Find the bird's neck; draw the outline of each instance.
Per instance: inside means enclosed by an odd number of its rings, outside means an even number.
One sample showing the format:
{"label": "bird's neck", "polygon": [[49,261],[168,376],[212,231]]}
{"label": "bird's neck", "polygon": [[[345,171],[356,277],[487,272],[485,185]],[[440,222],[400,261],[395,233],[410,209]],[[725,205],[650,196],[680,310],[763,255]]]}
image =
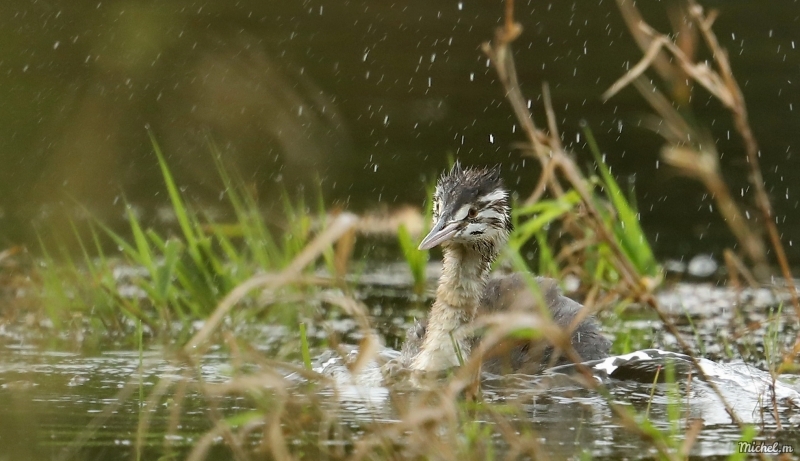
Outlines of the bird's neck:
{"label": "bird's neck", "polygon": [[436,294],[436,298],[428,318],[426,333],[420,351],[411,364],[412,369],[427,371],[438,371],[459,365],[458,352],[466,360],[470,351],[470,340],[462,327],[472,322],[477,312],[492,263],[496,255],[494,248],[485,248],[479,249],[457,244],[451,244],[444,248],[443,268]]}
{"label": "bird's neck", "polygon": [[474,313],[480,301],[481,295],[488,276],[493,257],[487,257],[473,248],[462,245],[451,245],[443,249],[443,268],[436,294],[436,298],[433,308],[432,315],[438,309],[455,309]]}

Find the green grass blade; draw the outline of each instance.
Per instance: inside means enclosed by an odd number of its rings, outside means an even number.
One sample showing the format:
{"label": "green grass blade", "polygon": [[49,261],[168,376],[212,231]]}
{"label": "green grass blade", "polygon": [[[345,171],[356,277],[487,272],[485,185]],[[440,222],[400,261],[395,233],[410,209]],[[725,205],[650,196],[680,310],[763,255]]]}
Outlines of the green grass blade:
{"label": "green grass blade", "polygon": [[312,370],[312,365],[310,355],[310,350],[307,335],[305,322],[301,322],[299,325],[301,344],[301,350],[303,361],[305,366],[308,370]]}
{"label": "green grass blade", "polygon": [[638,213],[631,206],[607,166],[603,161],[600,151],[592,132],[588,126],[584,126],[583,129],[587,142],[594,157],[609,198],[617,213],[618,224],[614,226],[616,235],[627,256],[631,260],[642,275],[657,276],[659,270],[652,251],[639,222]]}
{"label": "green grass blade", "polygon": [[536,215],[519,223],[509,241],[509,245],[518,250],[531,238],[542,230],[548,225],[570,212],[580,201],[580,197],[575,191],[571,191],[559,199],[553,200],[540,201],[533,205],[524,208],[518,213],[519,217],[534,214]]}
{"label": "green grass blade", "polygon": [[171,203],[180,227],[187,241],[187,247],[192,248],[197,247],[197,242],[198,238],[195,232],[192,220],[191,220],[178,188],[175,183],[171,173],[158,143],[152,131],[148,128],[148,133],[158,161]]}
{"label": "green grass blade", "polygon": [[424,291],[426,279],[426,271],[429,255],[428,251],[418,249],[416,241],[412,237],[404,225],[399,225],[397,237],[401,250],[411,272],[414,282],[415,291],[419,293]]}

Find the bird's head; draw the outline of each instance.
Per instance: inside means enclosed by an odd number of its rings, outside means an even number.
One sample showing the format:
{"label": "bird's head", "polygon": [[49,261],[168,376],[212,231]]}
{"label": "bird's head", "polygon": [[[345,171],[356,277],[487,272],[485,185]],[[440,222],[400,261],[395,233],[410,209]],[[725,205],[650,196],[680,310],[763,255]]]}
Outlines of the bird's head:
{"label": "bird's head", "polygon": [[439,245],[446,246],[453,243],[471,246],[476,248],[487,247],[493,250],[506,241],[512,228],[508,194],[503,185],[498,167],[490,168],[462,168],[457,161],[450,172],[443,174],[437,183],[433,199],[433,228],[419,245],[419,249],[429,249]]}

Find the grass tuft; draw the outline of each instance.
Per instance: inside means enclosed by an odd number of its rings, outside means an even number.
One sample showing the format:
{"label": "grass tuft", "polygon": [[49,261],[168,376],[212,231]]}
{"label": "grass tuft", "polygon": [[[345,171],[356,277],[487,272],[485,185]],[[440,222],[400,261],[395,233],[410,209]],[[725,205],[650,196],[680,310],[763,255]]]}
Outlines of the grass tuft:
{"label": "grass tuft", "polygon": [[[166,235],[145,227],[132,205],[126,204],[127,236],[94,219],[90,224],[92,242],[97,256],[92,257],[86,239],[72,226],[84,261],[76,263],[62,245],[57,245],[60,257],[56,259],[40,237],[43,259],[40,272],[43,281],[42,302],[51,321],[58,328],[77,315],[94,324],[91,330],[97,332],[132,332],[140,320],[152,334],[190,333],[192,321],[205,319],[232,289],[261,271],[278,271],[287,266],[303,249],[311,238],[313,225],[324,225],[324,208],[316,214],[309,213],[302,199],[293,201],[285,193],[283,198],[284,226],[279,238],[266,220],[256,201],[240,180],[234,178],[222,163],[218,152],[212,143],[212,155],[225,190],[224,195],[235,218],[234,225],[204,219],[188,205],[173,177],[166,159],[151,132],[153,147],[179,228],[179,235]],[[103,249],[102,238],[109,238],[120,251],[120,257],[110,258]],[[299,312],[295,311],[293,316],[282,316],[287,325],[297,325]],[[245,315],[255,314],[257,310],[245,310]]]}

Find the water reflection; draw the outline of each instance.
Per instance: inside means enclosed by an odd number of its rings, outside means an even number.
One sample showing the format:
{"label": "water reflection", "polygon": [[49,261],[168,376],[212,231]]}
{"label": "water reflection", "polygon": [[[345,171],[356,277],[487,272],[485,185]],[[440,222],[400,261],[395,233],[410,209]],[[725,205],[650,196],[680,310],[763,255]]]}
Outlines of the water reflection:
{"label": "water reflection", "polygon": [[[230,356],[220,353],[207,354],[196,369],[166,351],[157,349],[144,351],[142,358],[144,373],[139,379],[139,351],[122,350],[98,350],[93,353],[72,352],[74,347],[27,330],[22,333],[7,326],[0,328],[0,429],[5,455],[15,459],[58,459],[66,453],[79,458],[130,459],[133,455],[144,401],[139,399],[139,382],[146,400],[161,380],[226,385],[235,374]],[[579,385],[567,369],[536,376],[487,377],[483,386],[483,399],[511,411],[503,416],[521,434],[532,434],[555,457],[577,456],[586,451],[593,456],[643,456],[652,446],[623,427],[602,396]],[[692,453],[698,457],[729,455],[741,433],[709,388],[695,378],[676,387],[662,383],[653,385],[654,367],[640,361],[640,371],[649,370],[649,377],[642,379],[620,378],[605,381],[613,400],[640,413],[649,412],[649,420],[662,431],[671,431],[676,407],[683,422],[686,417],[702,418],[704,425]],[[402,409],[416,398],[416,392],[399,385],[383,383],[379,368],[368,369],[375,379],[368,382],[350,381],[344,373],[336,378],[337,387],[324,387],[314,396],[305,396],[305,379],[285,372],[297,396],[296,412],[309,405],[342,423],[357,438],[376,425],[393,424],[403,417]],[[735,381],[722,383],[724,395],[744,420],[755,423],[778,441],[800,447],[796,403],[789,405],[784,394],[778,396],[777,410],[782,429],[776,423],[771,402],[749,392],[748,387],[759,380],[751,366],[743,363],[724,366]],[[212,426],[208,413],[208,400],[191,391],[180,407],[178,431],[170,433],[175,393],[147,413],[150,418],[143,457],[164,455],[165,436],[175,455],[182,459]],[[409,325],[409,318],[403,315],[413,303],[404,291],[376,285],[362,290],[389,344]],[[271,356],[274,347],[267,344],[279,342],[286,331],[269,326],[251,325],[248,331],[239,331]],[[216,401],[227,415],[246,413],[256,408],[249,399],[227,396]],[[680,326],[684,334],[695,333],[695,340],[712,343],[717,327],[698,323],[699,331],[688,325]],[[331,324],[344,339],[353,344],[358,327],[350,321]],[[617,320],[617,327],[626,330],[646,329],[648,324],[639,319]],[[324,369],[337,356],[327,351],[316,356],[316,366]],[[692,291],[682,285],[664,297],[690,299]],[[674,366],[679,380],[691,373],[691,367]],[[216,443],[212,456],[229,457],[227,449]],[[353,442],[345,438],[328,442],[344,448]],[[493,441],[500,453],[510,448],[499,438]],[[705,314],[715,316],[735,315],[728,309]],[[383,359],[391,359],[397,353],[386,349]],[[765,307],[750,307],[753,316]],[[302,437],[315,441],[315,435],[305,433]],[[700,296],[706,291],[699,286],[694,292]],[[663,337],[656,336],[646,341],[664,341]],[[495,425],[495,421],[487,420],[479,424]]]}

